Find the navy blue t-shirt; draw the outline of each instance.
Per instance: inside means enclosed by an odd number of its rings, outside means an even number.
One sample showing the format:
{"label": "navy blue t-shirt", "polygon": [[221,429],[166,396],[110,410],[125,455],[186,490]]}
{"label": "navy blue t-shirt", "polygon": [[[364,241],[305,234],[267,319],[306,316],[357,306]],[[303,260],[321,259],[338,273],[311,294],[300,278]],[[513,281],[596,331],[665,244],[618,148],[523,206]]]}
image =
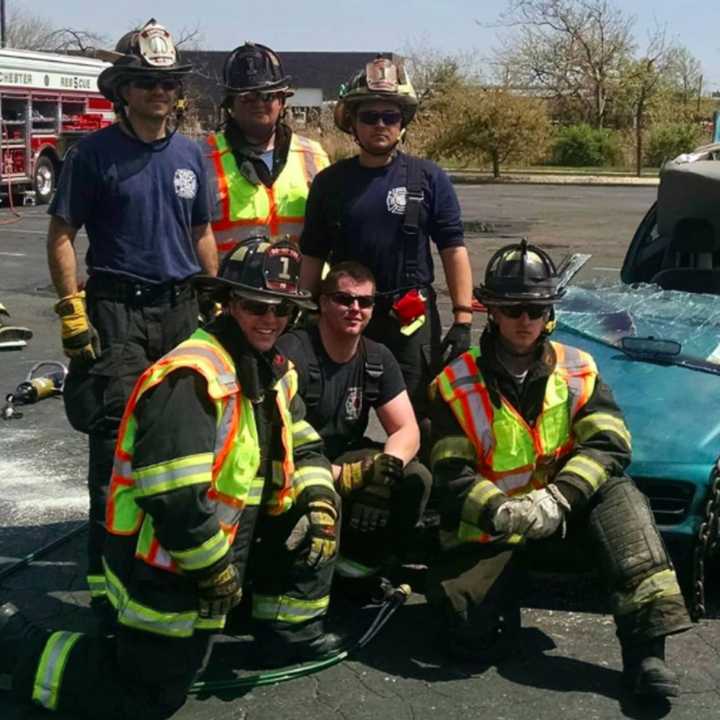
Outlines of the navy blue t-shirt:
{"label": "navy blue t-shirt", "polygon": [[[345,260],[355,260],[369,267],[375,275],[379,292],[394,290],[405,285],[403,272],[405,239],[402,230],[406,203],[407,165],[406,155],[399,152],[390,164],[381,168],[367,168],[360,165],[357,157],[341,161],[321,171],[313,181],[307,202],[305,223],[300,242],[302,253],[335,263]],[[435,275],[428,236],[440,250],[464,245],[460,206],[454,189],[447,174],[433,162],[419,159],[422,169],[422,188],[423,198],[420,222],[425,232],[425,239],[419,236],[416,252],[418,265],[417,286],[431,285]],[[334,243],[340,233],[340,243]]]}
{"label": "navy blue t-shirt", "polygon": [[128,135],[116,124],[83,138],[71,151],[64,164],[57,191],[48,211],[75,228],[85,227],[90,241],[86,261],[89,272],[100,271],[124,275],[154,283],[185,279],[201,270],[190,228],[208,223],[210,218],[207,181],[201,151],[195,143],[178,133],[167,139],[151,143],[144,143]]}

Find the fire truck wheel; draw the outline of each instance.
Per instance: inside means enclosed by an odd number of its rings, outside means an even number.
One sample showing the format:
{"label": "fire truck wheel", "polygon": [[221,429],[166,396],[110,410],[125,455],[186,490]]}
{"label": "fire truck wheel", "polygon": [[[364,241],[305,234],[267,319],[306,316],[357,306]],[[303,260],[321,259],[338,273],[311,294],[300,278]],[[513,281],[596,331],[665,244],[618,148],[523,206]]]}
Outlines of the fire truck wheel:
{"label": "fire truck wheel", "polygon": [[36,204],[44,204],[48,203],[55,188],[56,174],[56,170],[52,160],[48,157],[40,157],[36,164],[34,174],[34,187],[36,194]]}

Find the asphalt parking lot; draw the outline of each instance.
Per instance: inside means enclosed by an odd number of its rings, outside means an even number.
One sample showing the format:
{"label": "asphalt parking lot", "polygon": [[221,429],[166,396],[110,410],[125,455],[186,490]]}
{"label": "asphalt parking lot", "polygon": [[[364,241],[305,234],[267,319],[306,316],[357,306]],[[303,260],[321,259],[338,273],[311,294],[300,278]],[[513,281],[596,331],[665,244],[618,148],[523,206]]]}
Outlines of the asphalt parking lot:
{"label": "asphalt parking lot", "polygon": [[[523,644],[516,654],[494,667],[458,665],[443,654],[436,624],[418,592],[371,645],[349,659],[318,674],[279,685],[191,698],[177,716],[181,720],[340,718],[350,720],[369,718],[527,718],[671,718],[675,720],[717,716],[720,703],[720,623],[716,607],[687,634],[669,640],[668,655],[681,677],[682,695],[671,703],[648,707],[623,696],[619,683],[621,662],[612,620],[605,612],[601,593],[592,576],[532,577],[523,598]],[[25,408],[23,418],[0,423],[0,601],[12,600],[39,622],[62,629],[91,630],[93,625],[83,584],[84,538],[81,534],[8,577],[1,574],[19,559],[81,525],[86,512],[85,471],[85,438],[69,429],[60,399],[49,399]],[[492,251],[522,235],[546,247],[556,259],[570,251],[591,252],[594,256],[577,280],[616,279],[629,238],[656,194],[655,188],[490,185],[458,187],[476,281]],[[26,208],[19,222],[0,225],[0,297],[16,324],[29,326],[35,334],[25,350],[0,354],[0,388],[3,396],[14,389],[35,362],[62,358],[45,256],[46,216],[42,208]],[[210,669],[216,676],[242,669],[244,643],[224,644]],[[336,620],[346,632],[357,633],[370,623],[372,612],[368,608],[336,613]],[[19,707],[6,693],[0,692],[0,719],[14,720],[45,717],[44,713]],[[441,291],[441,306],[447,318],[449,299]],[[3,208],[0,223],[11,219]]]}

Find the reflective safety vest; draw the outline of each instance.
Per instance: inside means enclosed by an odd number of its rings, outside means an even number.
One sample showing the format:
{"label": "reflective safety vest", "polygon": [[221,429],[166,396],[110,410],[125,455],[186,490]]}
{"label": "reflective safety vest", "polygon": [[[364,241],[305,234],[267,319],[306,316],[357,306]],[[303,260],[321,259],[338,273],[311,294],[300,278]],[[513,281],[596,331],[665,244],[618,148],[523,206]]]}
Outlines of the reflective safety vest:
{"label": "reflective safety vest", "polygon": [[[137,535],[136,556],[151,565],[173,572],[202,569],[215,563],[226,554],[235,536],[244,506],[260,505],[266,478],[256,476],[260,463],[260,452],[255,419],[251,402],[239,391],[234,362],[215,337],[199,329],[193,335],[148,369],[140,378],[127,405],[119,433],[106,516],[107,531],[115,535]],[[207,382],[208,393],[215,406],[217,429],[214,452],[191,455],[137,470],[132,465],[137,422],[135,409],[140,398],[178,368],[190,368],[201,374]],[[160,545],[155,534],[152,517],[145,514],[137,503],[136,498],[164,492],[170,489],[203,482],[209,483],[208,498],[213,501],[220,528],[217,534],[198,547],[178,552],[168,552]],[[272,492],[265,504],[266,511],[276,515],[285,511],[292,505],[293,447],[293,425],[289,405],[297,389],[296,373],[291,371],[278,381],[276,397],[282,424],[281,436],[284,448],[284,460],[274,460],[272,470]]]}
{"label": "reflective safety vest", "polygon": [[[551,341],[557,359],[555,368],[548,377],[542,409],[536,423],[531,427],[515,408],[502,396],[500,408],[494,406],[477,363],[480,348],[472,348],[447,366],[435,380],[441,397],[448,403],[465,434],[465,448],[460,447],[457,437],[439,441],[433,451],[433,463],[452,454],[474,460],[481,480],[471,491],[464,504],[458,537],[461,541],[488,542],[494,537],[479,531],[474,523],[468,522],[490,498],[499,491],[507,495],[520,495],[545,486],[555,474],[559,461],[574,449],[573,419],[592,395],[597,377],[597,369],[592,356],[578,349]],[[593,471],[583,472],[582,463],[587,459],[578,456],[579,469],[572,469],[592,483],[602,481],[605,475]],[[627,432],[621,419],[615,421]],[[519,536],[512,536],[511,542],[520,541]]]}
{"label": "reflective safety vest", "polygon": [[210,135],[207,139],[207,147],[212,175],[210,182],[219,196],[220,214],[212,223],[218,250],[221,254],[228,252],[238,242],[252,235],[260,233],[268,235],[272,239],[288,236],[297,243],[303,227],[307,197],[310,185],[318,172],[329,165],[329,158],[319,143],[293,133],[285,166],[270,188],[261,183],[252,185],[241,173],[234,155],[223,132]]}

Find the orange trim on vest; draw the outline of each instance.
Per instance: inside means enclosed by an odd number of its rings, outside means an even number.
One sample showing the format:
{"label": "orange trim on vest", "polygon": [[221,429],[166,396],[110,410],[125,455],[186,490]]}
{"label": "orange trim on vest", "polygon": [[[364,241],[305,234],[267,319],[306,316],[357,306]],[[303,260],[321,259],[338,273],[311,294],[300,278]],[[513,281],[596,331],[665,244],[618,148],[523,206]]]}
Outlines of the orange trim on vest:
{"label": "orange trim on vest", "polygon": [[208,142],[213,151],[210,154],[212,159],[219,188],[218,187],[221,202],[223,217],[226,218],[229,216],[229,197],[227,179],[224,172],[214,133],[211,133],[208,137]]}

